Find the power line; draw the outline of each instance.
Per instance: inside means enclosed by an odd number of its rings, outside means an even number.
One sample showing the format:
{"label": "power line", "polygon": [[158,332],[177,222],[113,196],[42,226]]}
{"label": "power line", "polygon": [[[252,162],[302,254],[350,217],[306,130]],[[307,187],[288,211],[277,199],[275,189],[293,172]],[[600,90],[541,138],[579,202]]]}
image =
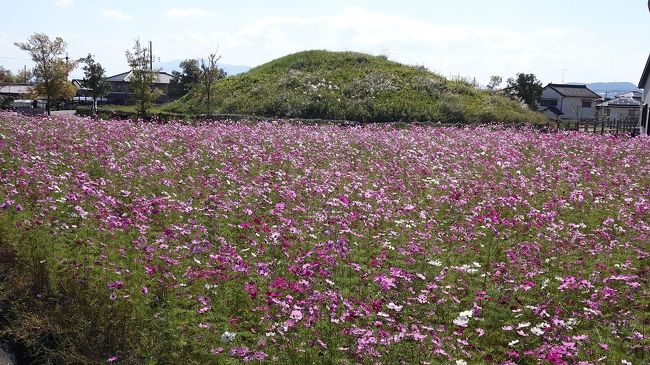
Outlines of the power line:
{"label": "power line", "polygon": [[33,61],[30,59],[23,58],[9,57],[0,57],[0,59],[5,59],[18,60],[29,61]]}

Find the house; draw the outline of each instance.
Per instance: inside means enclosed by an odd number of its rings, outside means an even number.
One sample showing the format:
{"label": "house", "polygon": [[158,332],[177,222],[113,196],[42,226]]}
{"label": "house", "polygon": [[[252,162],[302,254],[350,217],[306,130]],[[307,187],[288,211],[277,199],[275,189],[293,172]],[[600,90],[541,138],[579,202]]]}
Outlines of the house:
{"label": "house", "polygon": [[[114,104],[128,104],[130,95],[128,87],[132,74],[132,70],[127,72],[121,73],[107,78],[107,81],[111,84],[111,89],[107,96],[109,103]],[[163,91],[163,95],[156,101],[160,103],[168,101],[167,90],[170,83],[173,77],[171,74],[162,71],[158,71],[157,74],[158,81],[153,86]]]}
{"label": "house", "polygon": [[[640,100],[636,100],[633,96],[619,96],[615,98],[601,103],[596,106],[599,116],[610,119],[617,120],[638,120],[640,113],[640,107],[641,103]],[[623,95],[631,94],[630,92]]]}
{"label": "house", "polygon": [[[592,119],[595,114],[596,101],[602,97],[584,85],[562,84],[551,84],[544,87],[540,101],[538,106],[538,110],[545,110],[545,114],[554,118],[577,120]],[[562,114],[558,114],[554,109],[549,111],[548,107],[553,107]]]}
{"label": "house", "polygon": [[71,82],[75,88],[76,89],[76,93],[75,95],[76,97],[87,96],[89,92],[89,89],[83,87],[82,82],[83,84],[83,80],[79,79],[73,79]]}
{"label": "house", "polygon": [[640,133],[650,134],[650,112],[648,106],[650,103],[650,61],[650,56],[649,56],[642,74],[642,76],[639,82],[638,87],[643,89],[643,94],[641,100],[641,113],[639,121],[640,121]]}
{"label": "house", "polygon": [[34,85],[30,84],[8,84],[0,86],[0,97],[12,97],[15,99],[23,98],[27,98],[31,93]]}
{"label": "house", "polygon": [[629,97],[641,102],[643,93],[639,91],[628,91],[630,92],[623,93],[616,96],[617,98],[620,97]]}

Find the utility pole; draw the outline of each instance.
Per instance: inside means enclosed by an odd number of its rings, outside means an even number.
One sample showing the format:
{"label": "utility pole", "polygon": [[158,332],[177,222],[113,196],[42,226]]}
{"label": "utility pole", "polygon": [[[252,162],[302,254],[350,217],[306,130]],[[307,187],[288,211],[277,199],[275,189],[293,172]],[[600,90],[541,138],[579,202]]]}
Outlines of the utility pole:
{"label": "utility pole", "polygon": [[150,45],[149,43],[150,48],[149,46],[150,65],[150,70],[153,71],[153,60],[152,45],[152,41],[149,41]]}

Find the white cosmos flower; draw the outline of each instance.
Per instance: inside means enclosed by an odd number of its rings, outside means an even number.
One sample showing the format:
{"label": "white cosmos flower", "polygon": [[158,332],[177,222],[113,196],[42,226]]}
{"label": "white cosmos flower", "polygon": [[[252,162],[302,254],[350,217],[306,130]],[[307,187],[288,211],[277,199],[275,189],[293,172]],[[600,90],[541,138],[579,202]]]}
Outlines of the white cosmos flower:
{"label": "white cosmos flower", "polygon": [[225,331],[221,336],[221,342],[224,344],[226,344],[232,341],[236,337],[236,333],[227,331]]}

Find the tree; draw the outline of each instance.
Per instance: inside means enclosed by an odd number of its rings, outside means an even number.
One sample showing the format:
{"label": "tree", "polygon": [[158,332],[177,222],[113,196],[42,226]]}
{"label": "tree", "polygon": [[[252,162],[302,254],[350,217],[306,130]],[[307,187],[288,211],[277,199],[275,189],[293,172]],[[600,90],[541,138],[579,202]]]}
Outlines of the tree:
{"label": "tree", "polygon": [[517,73],[517,79],[509,78],[507,82],[506,93],[512,98],[520,98],[531,110],[536,110],[537,106],[537,103],[541,97],[543,89],[542,83],[538,80],[534,74]]}
{"label": "tree", "polygon": [[147,48],[142,48],[139,40],[136,40],[132,51],[126,50],[126,58],[131,69],[131,73],[129,81],[129,90],[137,105],[138,117],[145,117],[149,108],[150,108],[158,97],[162,94],[161,90],[154,87],[154,83],[158,80],[158,74],[159,70],[154,70],[150,67],[149,56],[154,57],[148,54]]}
{"label": "tree", "polygon": [[13,83],[15,79],[11,71],[6,69],[2,66],[0,66],[0,84],[6,84]]}
{"label": "tree", "polygon": [[92,114],[94,116],[96,115],[97,105],[97,98],[106,95],[110,89],[110,85],[106,78],[105,71],[101,64],[96,62],[90,53],[86,58],[83,58],[79,61],[85,64],[83,68],[84,72],[84,77],[81,81],[81,86],[84,88],[89,90],[90,95],[93,99]]}
{"label": "tree", "polygon": [[17,83],[23,83],[27,84],[33,82],[33,76],[31,70],[25,68],[18,71],[18,72],[14,77],[14,81]]}
{"label": "tree", "polygon": [[503,81],[501,76],[496,76],[496,75],[490,77],[490,80],[487,86],[488,89],[493,91],[497,89],[502,83],[502,81]]}
{"label": "tree", "polygon": [[192,87],[199,83],[201,78],[201,68],[197,59],[188,59],[181,62],[179,65],[183,72],[175,71],[172,72],[173,77],[170,83],[168,91],[169,95],[174,98],[182,97],[190,91]]}
{"label": "tree", "polygon": [[32,71],[33,76],[35,80],[35,86],[34,90],[37,95],[46,97],[46,109],[49,116],[52,101],[72,98],[76,91],[73,85],[68,80],[68,75],[76,66],[76,62],[69,62],[66,56],[64,57],[67,45],[62,38],[58,37],[52,40],[46,35],[41,33],[35,33],[25,43],[14,43],[18,48],[29,53],[35,65]]}
{"label": "tree", "polygon": [[200,82],[201,86],[201,94],[206,98],[206,114],[209,119],[211,116],[211,101],[212,87],[215,81],[223,78],[227,75],[224,70],[218,67],[217,62],[220,60],[221,56],[217,56],[216,53],[211,53],[207,59],[200,59],[201,71],[201,78]]}

